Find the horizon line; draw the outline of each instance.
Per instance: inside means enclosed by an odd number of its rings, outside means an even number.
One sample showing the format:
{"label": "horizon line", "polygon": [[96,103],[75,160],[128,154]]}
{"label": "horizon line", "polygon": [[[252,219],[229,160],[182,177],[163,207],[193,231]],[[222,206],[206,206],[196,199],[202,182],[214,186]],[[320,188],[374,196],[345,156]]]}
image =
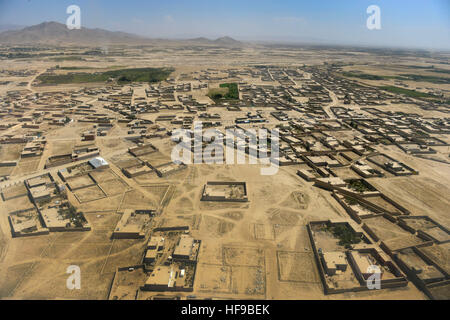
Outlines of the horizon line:
{"label": "horizon line", "polygon": [[[227,37],[244,44],[254,44],[291,45],[313,46],[320,47],[347,47],[365,49],[373,49],[417,51],[436,52],[441,52],[450,53],[450,48],[426,47],[420,46],[416,47],[410,46],[371,45],[362,43],[357,44],[347,43],[334,43],[324,39],[308,40],[294,39],[288,40],[259,39],[248,37],[243,37],[248,39],[243,39],[238,36],[222,35],[213,36],[209,35],[173,36],[164,36],[158,37],[140,34],[119,30],[115,30],[99,27],[82,27],[82,29],[93,30],[99,30],[116,33],[123,33],[147,40],[187,41],[202,38],[212,41]],[[53,20],[49,20],[31,25],[15,25],[10,23],[0,24],[0,26],[15,26],[21,28],[13,29],[7,29],[0,31],[0,35],[6,32],[18,32],[30,27],[32,27],[47,23],[56,23],[61,25],[65,25],[65,23]]]}

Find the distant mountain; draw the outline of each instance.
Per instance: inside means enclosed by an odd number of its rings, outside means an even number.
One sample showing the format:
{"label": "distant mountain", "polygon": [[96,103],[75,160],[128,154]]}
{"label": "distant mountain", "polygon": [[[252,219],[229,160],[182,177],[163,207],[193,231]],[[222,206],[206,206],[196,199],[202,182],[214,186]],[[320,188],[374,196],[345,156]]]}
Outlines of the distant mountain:
{"label": "distant mountain", "polygon": [[209,39],[204,37],[197,37],[199,38],[188,39],[188,41],[195,42],[199,42],[210,43],[212,40]]}
{"label": "distant mountain", "polygon": [[242,44],[241,42],[234,39],[230,37],[226,36],[224,37],[222,37],[215,40],[213,41],[217,44],[230,45],[238,45]]}
{"label": "distant mountain", "polygon": [[227,46],[242,45],[242,42],[236,40],[230,37],[226,36],[225,37],[221,37],[217,39],[213,40],[203,37],[196,38],[187,40],[187,41],[197,43],[213,45],[223,45]]}
{"label": "distant mountain", "polygon": [[139,43],[146,39],[138,36],[122,32],[114,32],[101,29],[94,29],[82,28],[79,30],[70,30],[63,24],[56,22],[45,22],[40,24],[24,28],[20,30],[11,30],[0,33],[0,43],[3,44],[93,44],[100,45],[110,43]]}
{"label": "distant mountain", "polygon": [[146,44],[163,41],[167,44],[182,42],[181,43],[189,42],[195,44],[222,46],[236,46],[242,43],[229,37],[223,37],[213,40],[202,37],[186,40],[175,40],[153,39],[143,37],[123,32],[114,32],[96,28],[97,29],[82,28],[79,30],[69,30],[66,25],[56,22],[44,22],[37,25],[21,28],[18,30],[11,29],[0,33],[0,44],[25,44],[64,45],[68,45],[72,44],[79,45],[92,45],[99,46],[111,44],[127,44],[131,45]]}

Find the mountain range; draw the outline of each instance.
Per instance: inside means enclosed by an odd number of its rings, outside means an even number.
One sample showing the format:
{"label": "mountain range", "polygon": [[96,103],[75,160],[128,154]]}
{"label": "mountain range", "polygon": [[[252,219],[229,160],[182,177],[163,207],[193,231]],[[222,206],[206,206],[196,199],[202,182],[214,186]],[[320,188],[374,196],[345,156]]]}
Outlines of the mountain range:
{"label": "mountain range", "polygon": [[230,37],[226,36],[225,37],[221,37],[214,40],[211,40],[207,38],[203,37],[188,39],[187,41],[198,43],[208,44],[225,45],[241,45],[242,43]]}
{"label": "mountain range", "polygon": [[202,37],[193,39],[183,40],[174,40],[152,39],[128,33],[116,31],[111,31],[95,28],[97,29],[82,28],[78,30],[70,30],[63,24],[56,22],[44,22],[37,25],[21,28],[17,26],[9,30],[0,33],[0,44],[32,44],[61,45],[76,44],[91,45],[120,44],[126,44],[130,45],[145,44],[157,41],[181,41],[191,43],[207,45],[234,46],[240,46],[242,43],[230,37],[223,37],[213,40]]}

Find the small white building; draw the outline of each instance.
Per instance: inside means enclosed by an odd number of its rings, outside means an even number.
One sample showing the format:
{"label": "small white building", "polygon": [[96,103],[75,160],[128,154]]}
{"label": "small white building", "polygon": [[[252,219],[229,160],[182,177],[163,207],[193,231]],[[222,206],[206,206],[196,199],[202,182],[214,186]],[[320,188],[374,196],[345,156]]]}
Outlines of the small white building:
{"label": "small white building", "polygon": [[96,157],[88,161],[91,166],[95,169],[97,169],[108,168],[109,166],[108,162],[103,158],[101,157]]}

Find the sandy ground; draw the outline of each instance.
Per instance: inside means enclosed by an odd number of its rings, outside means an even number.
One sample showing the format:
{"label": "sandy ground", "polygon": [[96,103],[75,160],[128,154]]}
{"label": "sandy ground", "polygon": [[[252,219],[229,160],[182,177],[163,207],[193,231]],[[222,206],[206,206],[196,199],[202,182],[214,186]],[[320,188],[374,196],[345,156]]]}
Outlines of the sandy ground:
{"label": "sandy ground", "polygon": [[[140,263],[145,245],[144,240],[110,240],[111,235],[124,209],[158,209],[162,214],[153,223],[159,226],[189,225],[192,235],[202,242],[193,294],[199,297],[259,299],[425,299],[424,295],[411,283],[405,288],[324,296],[305,225],[309,221],[349,217],[345,211],[328,191],[317,188],[295,175],[301,165],[282,167],[274,176],[261,176],[259,165],[192,165],[177,173],[161,178],[154,173],[130,179],[124,176],[120,169],[121,161],[131,158],[126,151],[135,144],[125,139],[127,127],[116,122],[106,137],[97,137],[95,141],[103,157],[109,161],[113,179],[108,179],[95,186],[68,193],[69,199],[78,209],[84,211],[93,231],[80,233],[60,233],[28,238],[12,238],[7,218],[8,211],[18,203],[18,199],[0,203],[0,298],[51,299],[105,299],[116,268]],[[99,87],[103,84],[70,85],[37,87],[30,85],[37,75],[54,65],[109,69],[113,66],[146,67],[172,66],[177,68],[171,77],[178,78],[208,68],[223,70],[230,68],[241,68],[250,64],[272,64],[289,66],[318,65],[325,61],[361,64],[348,68],[371,73],[387,74],[388,67],[378,70],[376,66],[386,62],[383,57],[366,53],[303,49],[262,49],[249,46],[237,51],[223,50],[213,57],[208,50],[197,51],[169,46],[160,52],[145,51],[132,56],[96,57],[83,62],[56,62],[48,58],[39,61],[19,60],[2,62],[2,69],[34,69],[37,74],[29,77],[0,77],[13,83],[0,87],[1,96],[9,90],[26,89],[37,92],[56,91],[68,91],[85,87]],[[381,146],[376,149],[404,162],[420,172],[419,176],[405,177],[371,178],[370,183],[416,215],[427,215],[450,227],[448,212],[450,187],[450,172],[447,164],[406,155],[399,148]],[[70,152],[81,140],[81,133],[92,128],[92,124],[75,121],[62,128],[45,126],[47,142],[43,155],[36,159],[19,159],[23,145],[1,145],[0,160],[21,160],[13,172],[11,180],[0,187],[22,182],[25,178],[48,171],[55,173],[58,168],[44,171],[45,160],[51,156]],[[246,181],[249,202],[243,203],[200,202],[202,190],[207,181]],[[173,143],[167,138],[150,140],[160,152],[141,158],[154,164],[169,162]],[[66,268],[71,265],[80,265],[82,272],[82,291],[71,291],[66,288]],[[445,117],[441,112],[423,110],[415,106],[405,105],[376,106],[381,110],[412,112],[428,117]],[[221,114],[222,127],[234,124],[234,118],[256,110],[244,107],[238,112],[227,112],[225,108],[211,107],[207,112]],[[116,116],[114,112],[102,108],[102,104],[91,97],[82,97],[86,102],[94,105],[96,111]],[[172,114],[179,116],[189,115],[178,111],[165,111],[159,113],[141,115],[142,119],[155,120],[159,115]],[[189,92],[201,102],[211,102],[206,89]],[[270,115],[274,108],[266,108],[262,113],[268,120],[267,127],[280,123]],[[249,83],[278,85],[278,81],[264,82],[257,78],[243,77]],[[18,134],[27,132],[18,125],[2,133]],[[414,57],[398,57],[396,63],[414,63]],[[331,93],[333,102],[323,109],[331,115],[330,107],[338,105],[336,97]],[[348,169],[338,169],[347,178],[355,177],[355,173]],[[27,87],[18,87],[18,82],[29,82]],[[215,86],[223,81],[211,81],[210,85]],[[358,105],[347,105],[356,110],[361,110]],[[142,85],[139,92],[141,96],[146,85]],[[347,133],[330,133],[338,137]],[[25,198],[21,206],[30,205]],[[170,130],[171,124],[162,124]],[[448,135],[441,137],[450,141]],[[359,135],[353,132],[348,136]]]}

